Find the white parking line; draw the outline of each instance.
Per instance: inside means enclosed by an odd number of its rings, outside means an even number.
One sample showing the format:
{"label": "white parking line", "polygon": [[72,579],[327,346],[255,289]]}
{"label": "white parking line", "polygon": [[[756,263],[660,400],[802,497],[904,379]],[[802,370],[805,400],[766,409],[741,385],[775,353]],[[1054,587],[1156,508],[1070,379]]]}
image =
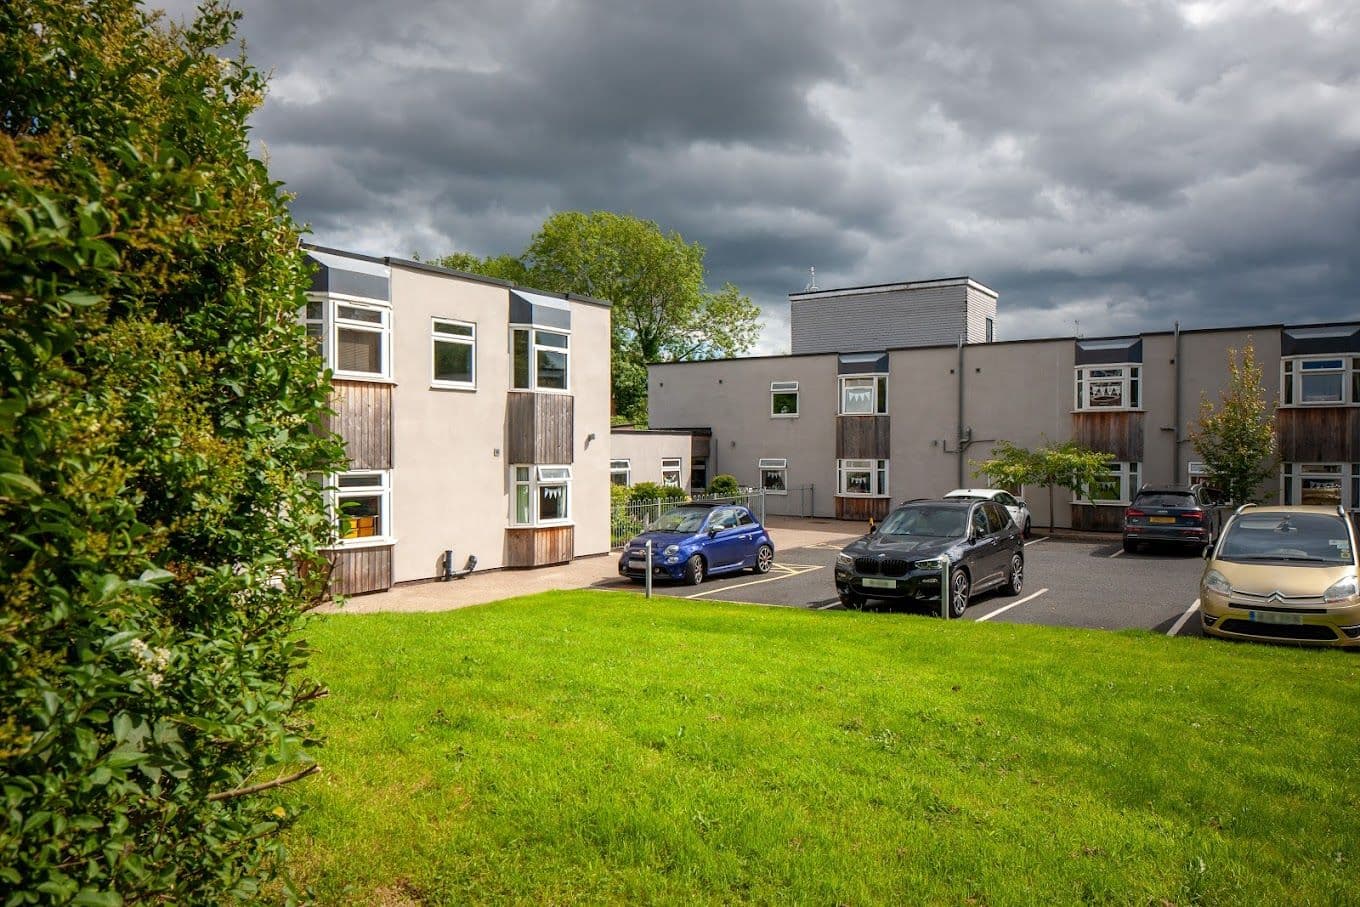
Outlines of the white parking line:
{"label": "white parking line", "polygon": [[815,610],[826,610],[838,607],[840,604],[839,600],[826,605],[818,606]]}
{"label": "white parking line", "polygon": [[1027,596],[976,619],[977,622],[983,622],[991,619],[1013,608],[1026,603],[1044,594],[1049,591],[1046,587]]}
{"label": "white parking line", "polygon": [[1047,540],[1048,537],[1044,536],[1046,537],[1041,537],[1025,542],[1025,547],[1031,546]]}
{"label": "white parking line", "polygon": [[1122,546],[1114,552],[1107,557],[1112,558],[1122,556],[1125,552],[1125,551]]}
{"label": "white parking line", "polygon": [[723,593],[733,590],[792,577],[824,568],[820,566],[813,566],[796,569],[790,568],[786,565],[777,565],[789,571],[779,576],[773,576],[734,585],[719,587],[685,596],[686,599],[694,599],[714,594]]}
{"label": "white parking line", "polygon": [[1167,633],[1168,636],[1176,636],[1191,616],[1200,606],[1200,600],[1197,598],[1185,612],[1180,616]]}

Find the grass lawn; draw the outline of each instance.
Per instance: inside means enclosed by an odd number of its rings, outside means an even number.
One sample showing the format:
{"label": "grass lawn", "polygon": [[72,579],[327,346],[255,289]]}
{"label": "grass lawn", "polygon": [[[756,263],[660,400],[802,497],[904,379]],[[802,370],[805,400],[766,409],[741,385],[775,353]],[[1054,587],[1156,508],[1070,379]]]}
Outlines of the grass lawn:
{"label": "grass lawn", "polygon": [[314,667],[333,690],[316,714],[329,743],[320,755],[325,771],[289,793],[312,807],[288,838],[295,873],[324,903],[605,902],[734,902],[1024,904],[1095,901],[1137,904],[1337,904],[1360,900],[1360,657],[1344,653],[1018,625],[955,623],[905,615],[786,610],[585,591],[547,594],[442,614],[330,616],[313,625]]}

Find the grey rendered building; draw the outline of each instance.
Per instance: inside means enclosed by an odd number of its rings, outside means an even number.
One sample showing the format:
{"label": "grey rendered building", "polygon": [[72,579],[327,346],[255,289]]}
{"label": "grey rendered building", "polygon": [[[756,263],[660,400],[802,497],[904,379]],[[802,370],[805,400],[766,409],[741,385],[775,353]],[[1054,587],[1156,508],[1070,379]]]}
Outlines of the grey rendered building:
{"label": "grey rendered building", "polygon": [[[892,502],[978,484],[972,471],[1000,439],[1027,447],[1071,437],[1115,457],[1109,478],[1082,500],[1057,491],[1053,519],[1059,527],[1117,529],[1124,506],[1142,482],[1190,482],[1200,471],[1188,434],[1203,394],[1214,400],[1227,383],[1227,351],[1253,344],[1275,407],[1282,465],[1277,485],[1267,491],[1290,503],[1339,503],[1354,511],[1360,507],[1360,323],[1328,325],[1271,325],[1143,333],[1136,336],[997,341],[991,326],[998,294],[967,278],[791,295],[792,355],[652,365],[649,369],[650,422],[654,427],[707,425],[711,430],[709,469],[770,490],[772,501],[797,495],[815,515],[859,520],[886,515]],[[1028,499],[1037,524],[1048,523],[1048,496],[1033,490]]]}

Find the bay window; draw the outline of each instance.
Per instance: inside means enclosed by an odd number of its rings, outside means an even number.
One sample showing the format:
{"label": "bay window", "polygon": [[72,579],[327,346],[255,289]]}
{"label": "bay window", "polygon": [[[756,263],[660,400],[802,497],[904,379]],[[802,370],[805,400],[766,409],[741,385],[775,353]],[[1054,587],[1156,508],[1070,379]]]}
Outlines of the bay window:
{"label": "bay window", "polygon": [[568,391],[569,385],[570,338],[567,333],[526,326],[514,326],[511,331],[512,381],[514,389],[561,391]]}
{"label": "bay window", "polygon": [[512,525],[523,526],[562,525],[570,522],[570,494],[572,475],[572,467],[564,465],[518,465],[512,467]]}
{"label": "bay window", "polygon": [[1136,364],[1080,366],[1075,370],[1076,410],[1137,409],[1141,407],[1141,366]]}
{"label": "bay window", "polygon": [[887,413],[887,374],[872,375],[840,376],[839,381],[839,413],[843,415],[870,415]]}
{"label": "bay window", "polygon": [[1282,362],[1281,400],[1283,406],[1315,406],[1360,404],[1360,358],[1335,356],[1331,357],[1286,357]]}
{"label": "bay window", "polygon": [[309,338],[325,364],[339,378],[387,380],[391,378],[391,311],[388,305],[326,296],[311,296],[305,307],[304,320]]}
{"label": "bay window", "polygon": [[1285,462],[1282,467],[1282,503],[1290,505],[1342,506],[1352,510],[1360,509],[1360,463],[1303,463]]}
{"label": "bay window", "polygon": [[852,459],[837,460],[837,494],[843,496],[885,497],[888,495],[888,460]]}
{"label": "bay window", "polygon": [[760,473],[761,487],[766,493],[783,495],[787,493],[787,460],[783,458],[763,458],[758,461],[758,468]]}
{"label": "bay window", "polygon": [[432,386],[443,388],[475,389],[476,327],[471,323],[436,317],[432,321]]}
{"label": "bay window", "polygon": [[341,546],[387,543],[391,541],[390,511],[391,507],[390,471],[384,470],[342,472],[335,476],[327,494],[331,511],[338,525]]}

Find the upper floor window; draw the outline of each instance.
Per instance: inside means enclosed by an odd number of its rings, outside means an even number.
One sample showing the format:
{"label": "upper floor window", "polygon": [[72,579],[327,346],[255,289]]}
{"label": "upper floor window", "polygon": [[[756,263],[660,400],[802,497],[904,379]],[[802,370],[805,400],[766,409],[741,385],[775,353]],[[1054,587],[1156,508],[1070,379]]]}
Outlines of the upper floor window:
{"label": "upper floor window", "polygon": [[471,323],[442,318],[434,318],[432,322],[433,369],[431,385],[443,388],[475,388],[476,365],[476,326]]}
{"label": "upper floor window", "polygon": [[1076,410],[1125,409],[1137,409],[1141,407],[1141,367],[1135,364],[1117,365],[1085,366],[1076,368]]}
{"label": "upper floor window", "polygon": [[569,387],[570,338],[567,333],[529,327],[513,327],[512,332],[512,365],[513,387],[517,389],[560,391],[567,391]]}
{"label": "upper floor window", "polygon": [[994,319],[988,316],[985,320],[985,340],[988,344],[994,342],[995,336],[994,323]]}
{"label": "upper floor window", "polygon": [[570,522],[570,494],[572,479],[572,467],[566,465],[512,466],[513,502],[512,524],[519,526],[560,525]]}
{"label": "upper floor window", "polygon": [[331,297],[318,296],[309,299],[304,313],[307,331],[326,365],[336,377],[362,379],[389,379],[391,375],[391,309],[385,305],[355,302]]}
{"label": "upper floor window", "polygon": [[1137,462],[1115,462],[1110,464],[1108,473],[1088,487],[1086,494],[1076,499],[1081,502],[1097,504],[1128,504],[1140,486],[1139,478],[1141,464]]}
{"label": "upper floor window", "polygon": [[613,459],[610,463],[610,476],[612,484],[627,487],[631,485],[631,473],[630,460],[626,459]]}
{"label": "upper floor window", "polygon": [[888,460],[868,460],[846,459],[837,461],[838,494],[844,496],[868,496],[883,497],[888,495]]}
{"label": "upper floor window", "polygon": [[777,418],[783,417],[788,418],[797,417],[799,413],[799,381],[777,381],[771,383],[771,416]]}
{"label": "upper floor window", "polygon": [[662,458],[661,464],[662,486],[681,487],[682,458]]}
{"label": "upper floor window", "polygon": [[370,471],[355,471],[338,474],[328,492],[330,506],[338,525],[341,545],[381,544],[391,541],[390,513],[391,498],[390,473],[385,470]]}
{"label": "upper floor window", "polygon": [[758,461],[762,489],[767,493],[774,494],[787,494],[787,460],[783,458],[766,458]]}
{"label": "upper floor window", "polygon": [[1282,405],[1333,405],[1360,404],[1360,358],[1339,357],[1295,357],[1282,360]]}
{"label": "upper floor window", "polygon": [[888,375],[864,375],[862,376],[843,376],[839,377],[840,391],[840,414],[857,415],[887,414]]}

